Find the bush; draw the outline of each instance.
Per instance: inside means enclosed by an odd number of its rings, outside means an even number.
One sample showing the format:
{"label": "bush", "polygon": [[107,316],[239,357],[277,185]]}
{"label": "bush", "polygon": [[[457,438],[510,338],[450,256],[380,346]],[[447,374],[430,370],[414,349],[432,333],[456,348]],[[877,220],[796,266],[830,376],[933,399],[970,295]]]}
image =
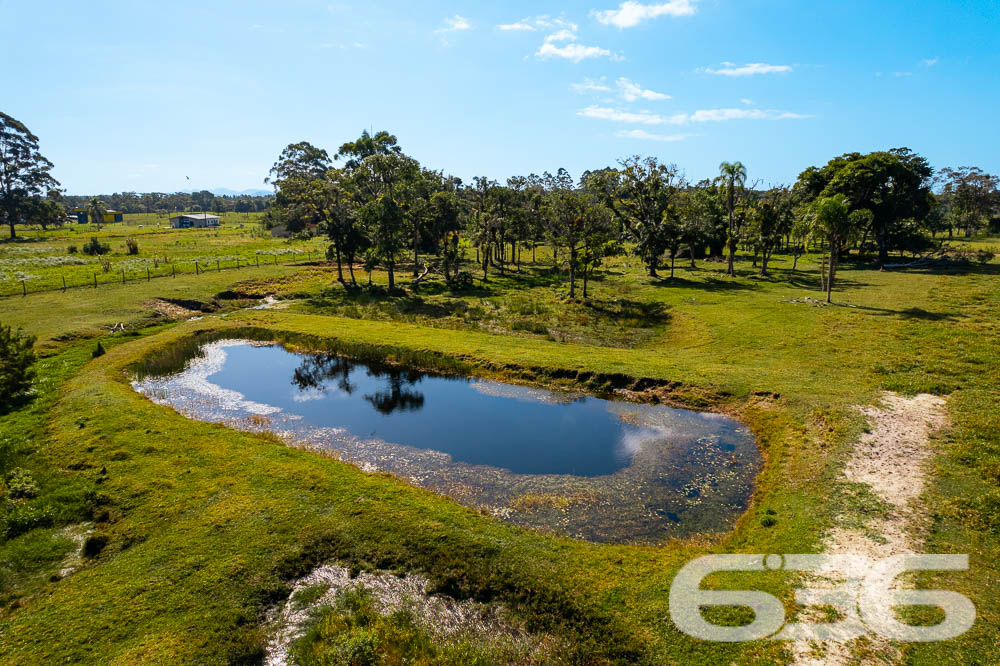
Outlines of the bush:
{"label": "bush", "polygon": [[97,345],[92,354],[92,358],[97,358],[104,355],[106,351],[100,341],[98,341]]}
{"label": "bush", "polygon": [[33,350],[35,337],[24,334],[20,328],[15,331],[11,327],[0,324],[0,409],[6,408],[17,398],[23,395],[30,389],[35,373],[32,367],[37,360]]}
{"label": "bush", "polygon": [[39,490],[37,485],[28,471],[18,467],[10,471],[7,476],[6,483],[6,494],[9,499],[31,499],[37,497]]}
{"label": "bush", "polygon": [[132,255],[138,255],[139,251],[138,243],[136,239],[132,237],[126,239],[127,254]]}
{"label": "bush", "polygon": [[82,250],[84,254],[91,256],[97,256],[107,254],[110,250],[110,245],[102,243],[95,237],[91,237],[88,243],[83,246]]}
{"label": "bush", "polygon": [[473,285],[473,277],[468,271],[459,271],[451,276],[451,280],[449,282],[449,287],[453,290],[462,290],[471,288]]}
{"label": "bush", "polygon": [[67,250],[68,254],[75,254],[79,251],[76,245],[71,245],[67,247]]}

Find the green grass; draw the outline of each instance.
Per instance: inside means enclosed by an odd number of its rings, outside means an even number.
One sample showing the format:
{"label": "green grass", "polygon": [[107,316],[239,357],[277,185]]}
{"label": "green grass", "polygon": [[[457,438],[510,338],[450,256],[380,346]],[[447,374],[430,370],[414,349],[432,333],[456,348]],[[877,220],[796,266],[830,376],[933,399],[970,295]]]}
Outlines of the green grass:
{"label": "green grass", "polygon": [[[6,661],[227,662],[253,660],[261,655],[263,612],[288,593],[288,582],[318,562],[335,559],[357,569],[380,568],[424,573],[441,590],[462,597],[504,601],[531,627],[555,634],[572,646],[565,658],[580,662],[713,663],[774,663],[786,658],[779,644],[712,645],[686,638],[669,621],[666,603],[669,581],[680,565],[704,552],[813,553],[837,516],[856,526],[883,511],[878,501],[837,478],[848,446],[864,429],[855,405],[872,403],[882,390],[947,393],[953,428],[937,440],[942,452],[924,502],[934,518],[930,552],[969,552],[973,567],[968,574],[925,578],[926,584],[966,592],[978,606],[979,620],[971,633],[947,643],[905,646],[910,663],[988,663],[999,660],[1000,604],[996,596],[1000,530],[995,517],[1000,495],[1000,352],[998,263],[956,271],[873,272],[844,265],[833,307],[804,300],[818,297],[816,262],[806,257],[795,277],[786,258],[777,257],[771,278],[754,278],[748,263],[740,262],[742,277],[726,280],[715,263],[678,271],[676,280],[650,281],[632,259],[613,263],[593,285],[591,303],[568,303],[559,277],[540,264],[460,294],[433,283],[404,298],[348,295],[333,287],[330,269],[279,267],[250,286],[299,299],[287,310],[236,310],[114,341],[106,355],[90,361],[94,336],[116,308],[134,313],[137,325],[153,321],[143,302],[161,296],[203,298],[255,277],[248,270],[91,291],[90,303],[75,305],[61,293],[0,300],[0,320],[21,324],[44,337],[49,354],[39,374],[46,387],[32,403],[0,419],[5,437],[17,437],[15,461],[40,479],[40,499],[65,512],[34,533],[39,543],[1,551],[9,570],[28,571],[31,584],[7,591],[9,603],[0,613],[0,654]],[[365,474],[352,467],[259,436],[188,420],[133,393],[124,370],[202,330],[244,329],[265,329],[289,343],[359,349],[371,343],[410,359],[449,359],[471,373],[520,381],[583,383],[595,372],[672,381],[677,397],[710,401],[752,426],[767,461],[750,508],[732,534],[701,537],[655,547],[603,546],[538,534],[503,523],[386,476]],[[65,554],[55,529],[89,519],[108,545],[78,571],[56,582],[47,577]],[[772,571],[764,576],[722,576],[712,584],[741,583],[792,598],[785,575]],[[627,301],[633,318],[612,309]]]}
{"label": "green grass", "polygon": [[[98,285],[121,283],[123,272],[127,281],[146,281],[147,275],[155,278],[217,270],[219,266],[230,269],[240,265],[270,264],[322,257],[327,245],[320,239],[305,241],[271,238],[270,233],[260,229],[259,216],[248,218],[241,214],[224,215],[222,227],[206,229],[171,229],[166,218],[142,214],[127,216],[125,223],[98,225],[69,225],[47,231],[21,231],[16,242],[0,242],[0,296],[18,295],[62,288],[64,279],[68,288],[92,288],[96,279]],[[86,256],[81,250],[92,236],[110,247],[110,253],[103,256]],[[138,243],[138,255],[129,255],[125,241],[133,237]]]}

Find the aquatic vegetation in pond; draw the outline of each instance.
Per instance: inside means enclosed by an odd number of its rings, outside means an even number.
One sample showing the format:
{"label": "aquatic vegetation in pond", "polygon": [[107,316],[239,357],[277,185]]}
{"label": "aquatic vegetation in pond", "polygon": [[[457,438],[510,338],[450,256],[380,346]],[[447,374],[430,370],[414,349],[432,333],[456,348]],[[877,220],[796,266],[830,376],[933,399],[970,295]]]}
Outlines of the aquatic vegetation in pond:
{"label": "aquatic vegetation in pond", "polygon": [[333,354],[295,354],[273,344],[223,340],[204,345],[183,371],[163,377],[148,376],[135,382],[136,390],[189,416],[254,431],[271,431],[292,442],[330,451],[368,471],[386,471],[471,506],[523,525],[597,541],[649,543],[699,532],[726,530],[745,507],[761,462],[752,435],[740,424],[722,415],[595,398],[590,396],[424,372],[372,360],[363,363]]}

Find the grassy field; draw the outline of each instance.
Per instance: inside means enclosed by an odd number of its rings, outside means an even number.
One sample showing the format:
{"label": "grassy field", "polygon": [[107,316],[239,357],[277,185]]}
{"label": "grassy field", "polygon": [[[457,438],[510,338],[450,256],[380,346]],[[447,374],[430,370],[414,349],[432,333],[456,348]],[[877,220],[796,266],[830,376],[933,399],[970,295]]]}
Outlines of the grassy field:
{"label": "grassy field", "polygon": [[[222,216],[220,227],[201,229],[170,229],[168,217],[152,214],[126,215],[124,223],[71,225],[46,231],[36,230],[19,232],[18,242],[0,242],[0,296],[61,289],[64,283],[70,288],[119,283],[124,279],[128,281],[210,271],[241,266],[269,264],[323,257],[326,247],[322,242],[272,238],[260,225],[260,214],[228,214]],[[89,256],[83,253],[83,247],[92,237],[109,247],[109,253],[98,256]],[[128,254],[127,239],[134,239],[138,246],[137,254]]]}
{"label": "grassy field", "polygon": [[[26,468],[40,488],[0,547],[0,656],[7,664],[58,661],[235,663],[260,659],[266,611],[287,595],[289,581],[321,562],[335,560],[353,568],[424,573],[438,589],[460,597],[503,601],[534,630],[554,634],[569,647],[552,658],[570,663],[784,663],[790,658],[781,643],[713,644],[687,638],[668,620],[667,597],[671,577],[690,558],[706,552],[815,553],[828,528],[867,522],[881,511],[839,476],[847,451],[866,426],[855,406],[872,404],[884,390],[946,394],[953,427],[937,437],[933,481],[922,501],[933,518],[927,552],[970,553],[969,573],[920,579],[930,587],[961,591],[976,603],[979,619],[971,632],[948,642],[900,646],[907,664],[997,663],[1000,628],[997,563],[1000,559],[1000,263],[951,270],[873,271],[846,263],[831,306],[819,304],[817,256],[805,257],[793,275],[789,257],[775,257],[770,278],[757,278],[748,260],[739,262],[740,278],[726,279],[721,264],[701,262],[693,269],[679,264],[676,279],[649,279],[634,259],[621,258],[602,269],[587,301],[568,301],[565,278],[541,252],[537,263],[458,294],[433,281],[404,296],[389,296],[378,290],[349,293],[334,282],[336,268],[306,262],[0,299],[0,319],[38,335],[44,352],[35,399],[0,418],[3,466]],[[384,475],[373,475],[267,437],[188,420],[135,394],[126,378],[129,366],[200,331],[265,334],[310,349],[372,344],[380,355],[431,364],[455,357],[478,376],[569,385],[585,382],[586,373],[609,372],[677,381],[676,400],[703,402],[739,417],[753,429],[766,460],[749,510],[731,534],[702,536],[652,547],[597,545],[519,529]],[[229,227],[191,247],[192,254],[283,247],[283,243]],[[712,582],[772,591],[791,605],[791,581],[778,571],[753,577],[721,576]],[[156,299],[198,300],[220,308],[178,324],[155,308]],[[226,291],[283,298],[282,308],[253,310],[245,299],[217,299]],[[193,236],[159,231],[140,237],[140,248],[166,247]],[[74,558],[77,536],[86,533],[85,553],[73,573],[60,574]],[[71,242],[56,232],[37,246],[52,247]],[[107,333],[117,321],[128,321],[125,335]],[[91,359],[98,335],[109,353]],[[997,239],[975,239],[986,248]]]}

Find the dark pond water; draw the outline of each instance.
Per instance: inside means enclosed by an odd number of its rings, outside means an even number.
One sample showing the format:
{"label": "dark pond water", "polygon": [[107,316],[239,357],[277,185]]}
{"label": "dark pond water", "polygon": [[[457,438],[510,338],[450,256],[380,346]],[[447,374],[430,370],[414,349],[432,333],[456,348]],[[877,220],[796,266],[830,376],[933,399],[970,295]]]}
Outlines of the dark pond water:
{"label": "dark pond water", "polygon": [[203,346],[203,357],[194,360],[179,374],[135,382],[137,390],[190,416],[246,429],[267,429],[312,446],[333,449],[362,468],[385,470],[515,522],[600,541],[651,541],[697,531],[725,529],[744,507],[761,462],[752,436],[739,422],[714,414],[616,401],[474,379],[448,377],[386,365],[363,364],[340,356],[291,353],[280,346],[238,341],[222,341]]}

